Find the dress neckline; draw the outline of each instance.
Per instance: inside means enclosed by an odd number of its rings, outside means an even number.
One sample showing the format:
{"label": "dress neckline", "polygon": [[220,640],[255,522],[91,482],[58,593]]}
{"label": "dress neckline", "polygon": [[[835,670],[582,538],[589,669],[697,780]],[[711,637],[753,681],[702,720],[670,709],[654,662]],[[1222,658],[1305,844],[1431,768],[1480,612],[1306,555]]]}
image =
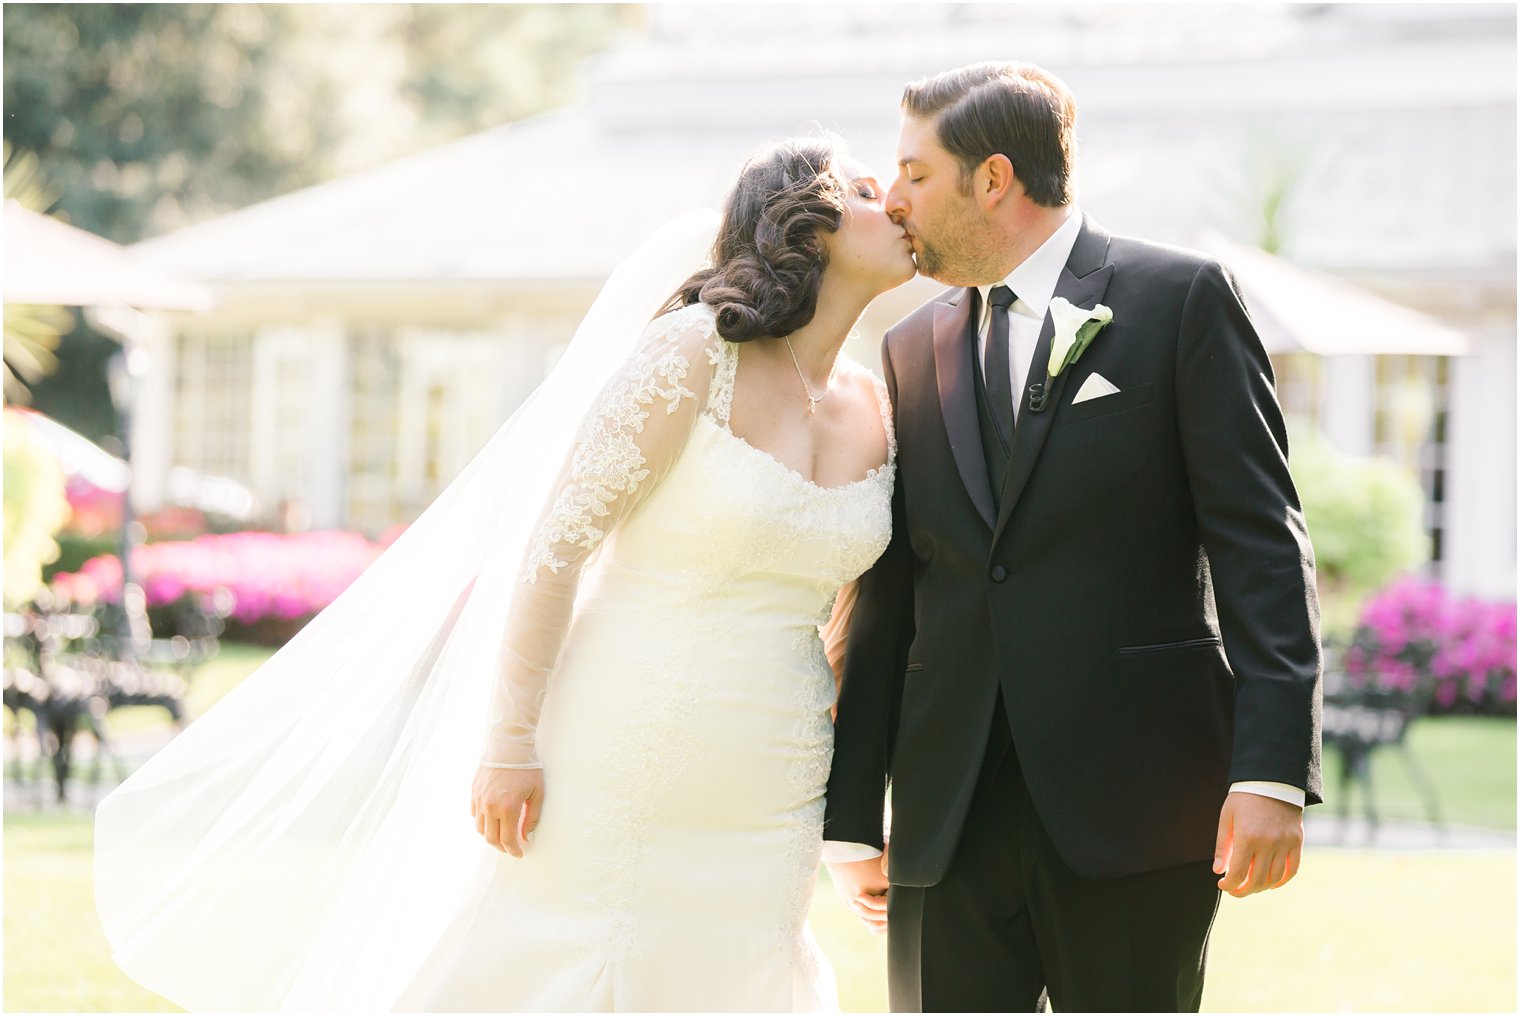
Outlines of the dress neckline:
{"label": "dress neckline", "polygon": [[[729,425],[729,417],[736,380],[740,345],[724,338],[713,329],[713,334],[719,346],[708,411],[701,414],[717,429],[752,453],[769,461],[776,468],[810,489],[827,493],[846,491],[872,482],[894,465],[897,445],[893,428],[890,404],[883,381],[872,372],[870,374],[887,444],[887,458],[858,479],[837,485],[823,486],[808,478],[773,455],[755,446],[732,431]],[[860,366],[853,358],[841,351],[840,355],[849,364]]]}
{"label": "dress neckline", "polygon": [[707,414],[702,414],[701,418],[705,420],[716,430],[754,455],[771,463],[774,467],[808,488],[824,493],[843,492],[869,483],[877,479],[895,462],[890,449],[888,460],[870,469],[863,477],[839,485],[823,486],[809,479],[774,456],[753,445],[735,433],[725,424]]}

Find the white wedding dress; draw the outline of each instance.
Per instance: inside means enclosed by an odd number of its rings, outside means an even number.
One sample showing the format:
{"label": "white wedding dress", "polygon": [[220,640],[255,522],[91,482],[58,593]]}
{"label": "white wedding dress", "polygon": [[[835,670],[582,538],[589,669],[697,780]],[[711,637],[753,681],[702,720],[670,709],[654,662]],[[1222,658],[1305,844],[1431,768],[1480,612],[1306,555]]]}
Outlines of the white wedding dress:
{"label": "white wedding dress", "polygon": [[727,429],[740,348],[717,335],[712,310],[697,303],[659,318],[644,334],[641,351],[604,391],[582,428],[558,494],[540,522],[506,629],[508,668],[496,692],[485,759],[501,766],[543,765],[546,789],[541,824],[521,860],[482,844],[473,887],[393,1008],[425,1011],[794,1011],[838,1008],[832,974],[805,922],[819,862],[825,787],[830,767],[835,683],[820,634],[842,589],[870,566],[889,542],[895,447],[885,387],[875,382],[889,449],[885,463],[847,486],[819,487]]}

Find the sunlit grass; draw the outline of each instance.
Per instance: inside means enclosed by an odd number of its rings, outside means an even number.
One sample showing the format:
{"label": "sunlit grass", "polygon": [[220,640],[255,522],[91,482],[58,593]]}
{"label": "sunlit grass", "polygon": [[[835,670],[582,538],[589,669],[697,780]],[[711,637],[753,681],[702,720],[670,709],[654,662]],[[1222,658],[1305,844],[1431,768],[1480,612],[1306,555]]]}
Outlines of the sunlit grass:
{"label": "sunlit grass", "polygon": [[[1407,733],[1410,754],[1434,787],[1442,819],[1448,823],[1512,830],[1516,828],[1516,723],[1513,719],[1484,717],[1437,717],[1417,720]],[[1404,761],[1394,749],[1382,749],[1373,755],[1373,783],[1380,817],[1426,820],[1426,811]],[[1340,809],[1339,757],[1327,752],[1324,776],[1329,809]],[[1364,808],[1359,787],[1351,792],[1350,813],[1359,816]]]}
{"label": "sunlit grass", "polygon": [[91,816],[79,813],[27,815],[6,814],[4,824],[4,1007],[6,1011],[179,1011],[175,1007],[128,979],[110,961],[109,948],[98,923],[93,900]]}
{"label": "sunlit grass", "polygon": [[[1204,1009],[1215,1011],[1512,1011],[1515,1006],[1515,872],[1513,852],[1400,854],[1314,849],[1297,880],[1285,890],[1243,900],[1223,899],[1212,941]],[[113,964],[96,920],[91,889],[91,826],[87,813],[8,813],[5,818],[4,1006],[7,1011],[174,1011],[173,1006],[127,979]],[[1471,718],[1420,720],[1410,733],[1412,749],[1436,785],[1447,822],[1515,828],[1515,723]],[[811,925],[837,973],[842,1006],[849,1011],[885,1011],[885,940],[869,935],[839,902],[825,875],[815,896]],[[269,649],[228,643],[192,683],[191,715],[199,715],[272,653]],[[1385,753],[1375,761],[1375,778],[1384,817],[1422,818],[1424,813],[1398,758]],[[132,736],[168,728],[161,710],[137,709],[111,714],[112,734]],[[1335,791],[1336,761],[1327,757],[1327,790]]]}
{"label": "sunlit grass", "polygon": [[[1297,880],[1285,890],[1240,900],[1224,898],[1213,936],[1204,1009],[1215,1011],[1513,1011],[1515,1004],[1515,871],[1513,854],[1430,853],[1411,855],[1322,850],[1312,853]],[[173,1011],[174,1007],[133,983],[114,967],[96,919],[91,893],[91,834],[88,814],[6,815],[5,826],[4,1003],[6,1011]],[[825,877],[820,880],[812,912],[812,927],[835,969],[845,1010],[885,1011],[885,940],[869,935],[844,908]]]}
{"label": "sunlit grass", "polygon": [[[1311,854],[1296,880],[1284,889],[1239,900],[1223,897],[1212,936],[1203,1008],[1207,1011],[1515,1011],[1515,854],[1434,853],[1406,855],[1321,850]],[[813,930],[837,971],[842,1008],[851,1011],[886,1011],[885,939],[871,936],[840,902],[825,878],[820,884],[812,914]]]}

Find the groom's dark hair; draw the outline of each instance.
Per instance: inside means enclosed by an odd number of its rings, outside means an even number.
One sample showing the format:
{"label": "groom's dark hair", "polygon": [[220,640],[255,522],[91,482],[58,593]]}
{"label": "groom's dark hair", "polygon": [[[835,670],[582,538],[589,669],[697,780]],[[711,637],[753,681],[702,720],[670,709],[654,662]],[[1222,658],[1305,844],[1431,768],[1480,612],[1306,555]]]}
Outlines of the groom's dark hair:
{"label": "groom's dark hair", "polygon": [[1071,171],[1075,152],[1075,101],[1063,81],[1034,64],[1019,62],[983,62],[948,71],[906,85],[901,102],[903,112],[921,119],[935,118],[938,142],[959,161],[961,191],[968,192],[975,169],[994,153],[1007,156],[1030,198],[1041,206],[1060,207],[1072,201]]}

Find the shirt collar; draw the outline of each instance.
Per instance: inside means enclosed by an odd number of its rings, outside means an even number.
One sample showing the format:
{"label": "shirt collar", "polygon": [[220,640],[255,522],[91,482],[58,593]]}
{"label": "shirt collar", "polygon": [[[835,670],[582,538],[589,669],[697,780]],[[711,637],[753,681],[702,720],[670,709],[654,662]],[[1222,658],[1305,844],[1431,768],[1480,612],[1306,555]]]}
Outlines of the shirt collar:
{"label": "shirt collar", "polygon": [[[1073,203],[1066,219],[1036,251],[1008,273],[1001,283],[1012,289],[1021,304],[1026,305],[1033,314],[1043,319],[1051,301],[1062,270],[1070,256],[1081,228],[1082,212]],[[983,308],[987,307],[987,296],[997,282],[977,287]]]}

